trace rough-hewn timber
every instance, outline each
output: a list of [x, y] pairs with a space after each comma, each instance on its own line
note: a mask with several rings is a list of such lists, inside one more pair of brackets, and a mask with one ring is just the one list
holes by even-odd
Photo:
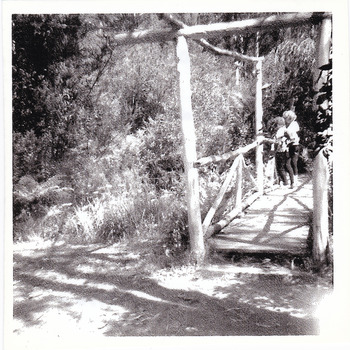
[[137, 32], [125, 33], [115, 35], [113, 40], [115, 45], [126, 45], [149, 42], [164, 41], [171, 41], [181, 36], [193, 39], [200, 39], [204, 37], [208, 38], [213, 37], [231, 34], [242, 34], [255, 33], [262, 30], [270, 30], [278, 28], [298, 26], [312, 22], [318, 23], [324, 18], [328, 18], [332, 15], [328, 13], [318, 13], [307, 12], [303, 13], [292, 13], [281, 15], [276, 15], [254, 19], [230, 22], [209, 24], [210, 25], [199, 25], [191, 26], [177, 30], [175, 29], [146, 30]]
[[199, 187], [198, 170], [193, 165], [197, 158], [196, 151], [196, 141], [191, 100], [190, 71], [190, 59], [187, 42], [184, 37], [178, 37], [176, 49], [178, 61], [179, 85], [181, 118], [181, 122], [183, 139], [183, 161], [185, 169], [186, 179], [186, 188], [188, 219], [191, 247], [191, 255], [196, 263], [200, 263], [204, 260], [205, 250], [204, 241], [201, 220], [199, 194]]
[[208, 242], [215, 250], [227, 252], [254, 253], [284, 253], [296, 255], [303, 255], [307, 253], [307, 240], [310, 230], [310, 220], [312, 213], [313, 204], [312, 189], [312, 182], [310, 177], [303, 176], [300, 181], [299, 185], [292, 189], [277, 189], [261, 197], [250, 206], [242, 217], [235, 220], [218, 234], [211, 237]]
[[241, 154], [245, 154], [246, 153], [252, 149], [258, 146], [263, 140], [258, 140], [260, 141], [254, 141], [254, 142], [250, 144], [240, 148], [233, 151], [228, 152], [222, 155], [216, 156], [210, 156], [202, 158], [197, 160], [194, 164], [195, 167], [203, 166], [214, 162], [226, 161], [235, 157]]
[[[219, 55], [230, 56], [242, 61], [256, 62], [263, 59], [263, 57], [255, 57], [249, 56], [239, 53], [235, 51], [224, 49], [217, 47], [209, 43], [206, 39], [202, 38], [200, 39], [195, 39], [196, 42], [203, 47], [204, 47], [214, 53]], [[187, 25], [178, 19], [173, 16], [175, 15], [169, 14], [163, 14], [163, 18], [178, 28], [184, 28], [188, 27]]]

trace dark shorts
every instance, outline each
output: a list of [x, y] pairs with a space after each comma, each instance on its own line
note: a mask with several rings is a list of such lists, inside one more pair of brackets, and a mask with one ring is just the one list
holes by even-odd
[[289, 157], [293, 158], [293, 156], [298, 155], [299, 155], [300, 149], [300, 145], [289, 145]]

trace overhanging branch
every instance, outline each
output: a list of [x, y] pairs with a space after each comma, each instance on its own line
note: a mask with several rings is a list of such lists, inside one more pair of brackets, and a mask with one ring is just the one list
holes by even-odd
[[[203, 47], [208, 49], [213, 52], [220, 55], [230, 56], [235, 58], [239, 60], [241, 60], [253, 62], [263, 59], [262, 57], [253, 57], [238, 53], [238, 52], [219, 48], [211, 44], [206, 40], [203, 38], [199, 39], [194, 39], [195, 41]], [[176, 18], [171, 14], [163, 14], [162, 17], [166, 20], [172, 24], [177, 26], [179, 28], [184, 28], [188, 27], [186, 24]]]

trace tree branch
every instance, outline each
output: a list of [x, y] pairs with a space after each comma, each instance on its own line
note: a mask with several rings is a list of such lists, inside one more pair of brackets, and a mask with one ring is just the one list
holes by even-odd
[[[239, 53], [235, 51], [231, 51], [224, 49], [219, 48], [211, 44], [206, 40], [203, 38], [199, 39], [194, 39], [195, 43], [196, 42], [203, 47], [208, 49], [213, 52], [220, 55], [230, 56], [238, 59], [239, 60], [243, 60], [253, 62], [263, 59], [264, 58], [258, 57], [253, 57], [242, 54]], [[188, 27], [186, 24], [181, 21], [171, 14], [163, 14], [162, 16], [165, 20], [178, 27], [179, 28], [184, 28]]]

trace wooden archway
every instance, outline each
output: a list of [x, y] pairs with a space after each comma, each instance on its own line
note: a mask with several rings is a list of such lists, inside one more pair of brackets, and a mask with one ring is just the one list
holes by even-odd
[[[183, 159], [186, 176], [186, 185], [189, 229], [192, 259], [197, 263], [201, 263], [205, 255], [205, 249], [202, 225], [200, 212], [198, 171], [195, 166], [197, 159], [195, 130], [191, 102], [190, 69], [190, 58], [188, 50], [187, 39], [192, 39], [210, 48], [210, 44], [204, 39], [212, 37], [230, 34], [238, 34], [255, 33], [262, 30], [269, 30], [286, 27], [292, 27], [311, 23], [330, 22], [331, 13], [307, 13], [293, 13], [226, 23], [217, 23], [206, 25], [185, 26], [178, 22], [176, 28], [157, 30], [148, 30], [114, 35], [114, 40], [117, 45], [125, 45], [149, 42], [176, 40], [177, 65], [179, 82], [181, 118], [183, 141]], [[259, 193], [263, 192], [263, 173], [262, 146], [260, 142], [262, 135], [262, 118], [263, 114], [262, 101], [262, 58], [256, 57], [250, 57], [233, 52], [225, 52], [221, 49], [211, 47], [212, 50], [219, 50], [238, 59], [256, 61], [256, 75], [255, 130], [257, 144], [256, 151], [257, 184]], [[328, 47], [321, 44], [318, 47], [317, 57], [329, 57], [320, 53], [326, 52]], [[169, 19], [176, 23], [175, 19], [168, 15], [164, 15]]]

